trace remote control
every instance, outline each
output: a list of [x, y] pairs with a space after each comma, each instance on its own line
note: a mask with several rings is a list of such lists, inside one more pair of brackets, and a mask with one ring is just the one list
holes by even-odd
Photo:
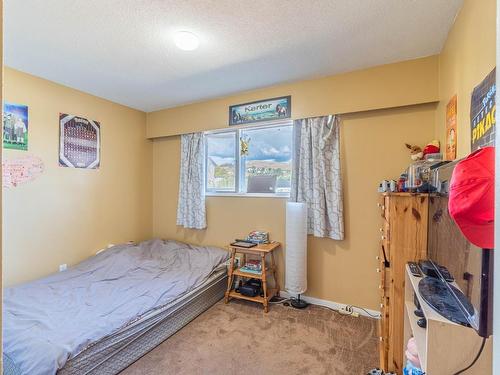
[[422, 277], [422, 273], [419, 267], [416, 262], [408, 262], [409, 269], [413, 276], [420, 277]]

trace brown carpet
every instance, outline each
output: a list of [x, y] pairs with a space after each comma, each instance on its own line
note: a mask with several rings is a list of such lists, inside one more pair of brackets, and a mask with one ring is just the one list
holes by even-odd
[[268, 314], [264, 314], [260, 305], [249, 302], [233, 300], [227, 305], [220, 301], [159, 346], [123, 371], [120, 375], [166, 374], [185, 375], [212, 374], [221, 375], [244, 374], [261, 375], [274, 374], [308, 374], [363, 375], [378, 364], [377, 335], [377, 321], [366, 317], [355, 318], [341, 315], [328, 309], [317, 306], [310, 306], [303, 311], [279, 305], [272, 305]]

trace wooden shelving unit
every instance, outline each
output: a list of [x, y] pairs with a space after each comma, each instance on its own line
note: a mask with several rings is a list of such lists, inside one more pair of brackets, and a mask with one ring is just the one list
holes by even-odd
[[398, 193], [384, 193], [379, 196], [378, 206], [380, 210], [381, 218], [379, 254], [376, 258], [378, 263], [376, 270], [380, 275], [380, 285], [379, 283], [381, 318], [379, 322], [379, 340], [380, 368], [387, 372], [391, 371], [401, 375], [404, 364], [404, 353], [402, 349], [404, 338], [404, 318], [406, 314], [405, 299], [405, 267], [408, 261], [416, 261], [427, 258], [428, 194]]
[[[418, 292], [418, 284], [421, 278], [413, 276], [406, 265], [405, 300], [404, 329], [404, 344], [402, 350], [406, 350], [406, 344], [409, 338], [413, 336], [416, 341], [422, 369], [428, 375], [452, 374], [468, 366], [478, 353], [482, 340], [473, 329], [452, 322], [442, 316], [428, 305]], [[492, 342], [491, 337], [487, 342], [479, 360], [473, 367], [463, 374], [470, 375], [492, 375]], [[415, 293], [427, 322], [427, 328], [422, 328], [417, 325], [418, 318], [415, 314], [414, 293]], [[459, 285], [453, 284], [457, 289]]]
[[[279, 283], [276, 274], [277, 269], [273, 252], [282, 245], [276, 241], [268, 244], [261, 244], [251, 248], [246, 248], [230, 245], [228, 246], [231, 252], [230, 264], [228, 272], [228, 283], [227, 290], [225, 294], [225, 303], [229, 302], [231, 298], [240, 299], [261, 303], [264, 307], [264, 312], [268, 313], [269, 300], [274, 296], [279, 294]], [[246, 296], [236, 292], [233, 288], [234, 280], [234, 276], [237, 276], [245, 278], [252, 278], [262, 280], [263, 296]], [[259, 274], [241, 271], [241, 268], [235, 268], [235, 257], [237, 253], [244, 254], [244, 259], [246, 263], [246, 256], [250, 254], [260, 257], [262, 268], [262, 272]], [[267, 272], [268, 272], [274, 277], [275, 288], [268, 288]], [[266, 255], [270, 255], [271, 264], [267, 267], [266, 260]]]

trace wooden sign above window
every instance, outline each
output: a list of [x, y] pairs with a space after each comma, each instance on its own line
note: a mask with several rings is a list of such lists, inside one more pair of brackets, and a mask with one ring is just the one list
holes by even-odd
[[282, 97], [274, 98], [247, 103], [235, 105], [229, 107], [229, 125], [238, 125], [282, 119], [291, 118], [291, 96]]

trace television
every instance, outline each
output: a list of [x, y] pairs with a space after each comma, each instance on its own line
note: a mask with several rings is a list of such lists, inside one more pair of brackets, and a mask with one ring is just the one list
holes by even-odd
[[[457, 295], [457, 291], [447, 283], [452, 294], [463, 308], [463, 313], [470, 326], [477, 331], [480, 336], [488, 337], [492, 334], [493, 302], [493, 249], [480, 249], [468, 241], [450, 215], [448, 209], [448, 201], [449, 183], [455, 166], [458, 160], [438, 167], [431, 171], [431, 184], [435, 191], [429, 197], [428, 240], [428, 257], [443, 280], [443, 276], [439, 266], [444, 266], [452, 276], [464, 296]], [[473, 310], [463, 306], [463, 296], [472, 305]]]

